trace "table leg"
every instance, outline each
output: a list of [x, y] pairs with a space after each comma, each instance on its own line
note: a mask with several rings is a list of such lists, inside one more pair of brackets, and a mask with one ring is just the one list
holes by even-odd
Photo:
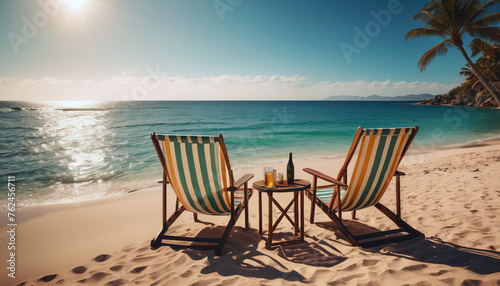
[[304, 191], [300, 191], [300, 209], [301, 223], [300, 230], [301, 242], [304, 242]]
[[268, 202], [269, 200], [268, 207], [268, 218], [269, 216], [268, 223], [268, 234], [267, 249], [271, 249], [272, 243], [273, 228], [272, 213], [273, 194], [273, 192], [268, 192]]
[[258, 193], [259, 211], [258, 209], [259, 215], [259, 234], [262, 235], [262, 195], [260, 191]]
[[299, 211], [298, 205], [299, 201], [298, 196], [299, 198], [299, 192], [297, 191], [295, 192], [294, 193], [294, 220], [295, 224], [294, 225], [294, 235], [297, 236], [299, 229], [299, 216], [298, 209]]

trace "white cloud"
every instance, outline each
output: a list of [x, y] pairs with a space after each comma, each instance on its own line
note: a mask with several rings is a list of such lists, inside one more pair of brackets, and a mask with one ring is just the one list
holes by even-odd
[[8, 85], [12, 84], [15, 80], [15, 78], [11, 78], [3, 77], [5, 78], [0, 78], [0, 86], [4, 85]]
[[40, 77], [42, 78], [34, 79], [30, 78], [11, 82], [15, 85], [20, 86], [24, 86], [47, 85], [53, 85], [51, 86], [60, 85], [68, 85], [72, 84], [76, 81], [74, 80], [60, 79], [53, 77]]
[[8, 78], [0, 78], [0, 100], [128, 100], [132, 99], [143, 100], [240, 100], [244, 99], [267, 100], [321, 100], [327, 97], [337, 95], [349, 95], [366, 96], [373, 95], [390, 96], [425, 93], [437, 94], [446, 92], [457, 85], [452, 85], [430, 82], [410, 82], [404, 81], [394, 82], [389, 79], [385, 81], [321, 82], [314, 82], [309, 78], [298, 75], [289, 76], [279, 75], [268, 76], [264, 75], [251, 76], [235, 75], [225, 75], [196, 78], [164, 75], [158, 72], [150, 72], [141, 77], [137, 71], [126, 71], [116, 76], [98, 80], [78, 80], [49, 77], [20, 79]]

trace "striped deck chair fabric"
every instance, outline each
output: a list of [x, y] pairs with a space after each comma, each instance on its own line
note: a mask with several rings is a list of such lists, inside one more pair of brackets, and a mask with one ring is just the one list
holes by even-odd
[[[397, 168], [418, 130], [418, 127], [406, 128], [364, 129], [359, 127], [345, 162], [336, 179], [309, 168], [304, 168], [305, 172], [312, 174], [315, 181], [319, 178], [334, 184], [335, 188], [324, 186], [314, 186], [312, 190], [306, 194], [311, 200], [311, 222], [314, 223], [314, 207], [316, 203], [329, 217], [340, 225], [342, 230], [354, 245], [360, 245], [357, 238], [343, 225], [341, 211], [353, 211], [353, 219], [356, 210], [374, 206], [383, 212], [401, 228], [407, 230], [414, 237], [423, 235], [403, 221], [400, 216], [399, 188], [399, 178], [403, 173], [397, 172]], [[395, 174], [396, 179], [397, 215], [389, 210], [379, 202]], [[346, 184], [347, 167], [357, 150], [357, 159], [351, 174], [349, 184]], [[336, 187], [339, 191], [340, 199], [337, 198]]]
[[414, 128], [392, 128], [390, 129], [364, 129], [362, 134], [357, 158], [349, 184], [347, 192], [341, 192], [341, 210], [348, 211], [360, 209], [375, 205], [381, 199], [391, 180], [401, 159], [405, 147]]
[[218, 137], [180, 136], [156, 135], [166, 163], [165, 169], [170, 183], [181, 203], [188, 211], [199, 213], [217, 215], [230, 213], [230, 201], [227, 190], [228, 186], [227, 175], [227, 171], [224, 158], [220, 146]]
[[[151, 138], [156, 150], [163, 168], [162, 193], [163, 227], [151, 243], [152, 249], [156, 249], [163, 245], [180, 245], [176, 242], [190, 245], [194, 242], [203, 247], [212, 245], [215, 249], [215, 254], [220, 255], [232, 229], [241, 213], [245, 212], [245, 228], [249, 228], [249, 218], [248, 203], [253, 191], [248, 186], [249, 180], [253, 178], [253, 174], [245, 174], [235, 181], [222, 135], [219, 133], [218, 137], [200, 136], [159, 135], [153, 132]], [[166, 234], [169, 228], [185, 210], [192, 212], [196, 222], [198, 214], [215, 215], [229, 215], [229, 220], [221, 237], [217, 239], [210, 237], [196, 237], [174, 236]], [[173, 213], [167, 219], [167, 184], [174, 190], [177, 197]]]

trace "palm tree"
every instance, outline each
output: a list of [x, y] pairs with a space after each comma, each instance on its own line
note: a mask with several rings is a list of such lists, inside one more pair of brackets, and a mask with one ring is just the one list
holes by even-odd
[[477, 77], [494, 98], [498, 106], [500, 106], [500, 96], [490, 83], [485, 79], [476, 67], [468, 55], [463, 46], [463, 40], [464, 36], [469, 35], [473, 37], [497, 42], [500, 40], [500, 27], [491, 27], [500, 21], [500, 13], [484, 16], [490, 7], [496, 4], [500, 3], [500, 0], [491, 0], [484, 4], [478, 0], [430, 0], [414, 18], [425, 23], [425, 27], [414, 29], [408, 32], [405, 39], [432, 36], [440, 36], [445, 40], [435, 46], [425, 53], [418, 62], [421, 73], [425, 68], [437, 55], [445, 55], [450, 47], [454, 45], [458, 48], [465, 58], [471, 70]]
[[475, 74], [473, 73], [468, 64], [466, 64], [466, 67], [462, 67], [461, 70], [462, 71], [458, 73], [466, 78], [465, 83], [464, 82], [464, 87], [475, 88], [478, 84], [479, 86], [480, 82]]
[[479, 39], [474, 39], [470, 45], [472, 53], [471, 56], [473, 57], [482, 54], [483, 56], [478, 59], [476, 63], [478, 65], [475, 67], [481, 67], [483, 76], [487, 78], [492, 78], [492, 80], [497, 82], [500, 81], [499, 77], [500, 73], [500, 45], [491, 45]]

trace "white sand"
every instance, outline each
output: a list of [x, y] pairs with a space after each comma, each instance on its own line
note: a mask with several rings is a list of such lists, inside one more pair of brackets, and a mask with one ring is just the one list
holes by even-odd
[[[267, 285], [298, 284], [302, 282], [315, 285], [476, 285], [500, 285], [500, 185], [500, 146], [497, 141], [470, 147], [436, 151], [422, 155], [414, 152], [406, 157], [399, 169], [407, 173], [402, 179], [402, 207], [403, 219], [427, 236], [400, 243], [365, 249], [350, 246], [334, 228], [328, 218], [317, 209], [315, 224], [308, 223], [310, 203], [306, 198], [305, 243], [267, 250], [264, 241], [258, 233], [258, 202], [256, 192], [251, 200], [250, 217], [251, 229], [243, 229], [244, 217], [241, 216], [220, 257], [214, 256], [214, 251], [164, 247], [154, 251], [150, 249], [149, 242], [161, 227], [161, 187], [135, 192], [123, 197], [73, 204], [21, 208], [17, 210], [18, 224], [16, 231], [16, 279], [8, 278], [6, 266], [0, 268], [0, 285], [15, 285], [25, 281], [24, 285], [130, 285], [227, 285], [248, 283]], [[199, 216], [204, 223], [194, 223], [191, 213], [184, 213], [168, 232], [196, 236], [199, 232], [213, 234], [224, 228], [228, 217]], [[393, 223], [373, 207], [358, 212], [356, 220], [347, 222], [347, 226], [358, 232], [375, 228], [381, 230], [393, 228]], [[295, 162], [296, 178], [311, 179], [302, 172], [303, 167], [311, 167], [335, 176], [344, 159], [330, 159], [311, 162]], [[0, 230], [0, 257], [8, 259], [6, 227]], [[381, 201], [390, 208], [394, 207], [394, 182]], [[262, 169], [238, 170], [236, 176], [249, 172], [255, 173], [254, 181], [262, 179]], [[282, 222], [277, 231], [290, 232], [290, 228]], [[279, 200], [287, 200], [285, 193]], [[3, 211], [0, 215], [3, 219], [7, 216]]]

